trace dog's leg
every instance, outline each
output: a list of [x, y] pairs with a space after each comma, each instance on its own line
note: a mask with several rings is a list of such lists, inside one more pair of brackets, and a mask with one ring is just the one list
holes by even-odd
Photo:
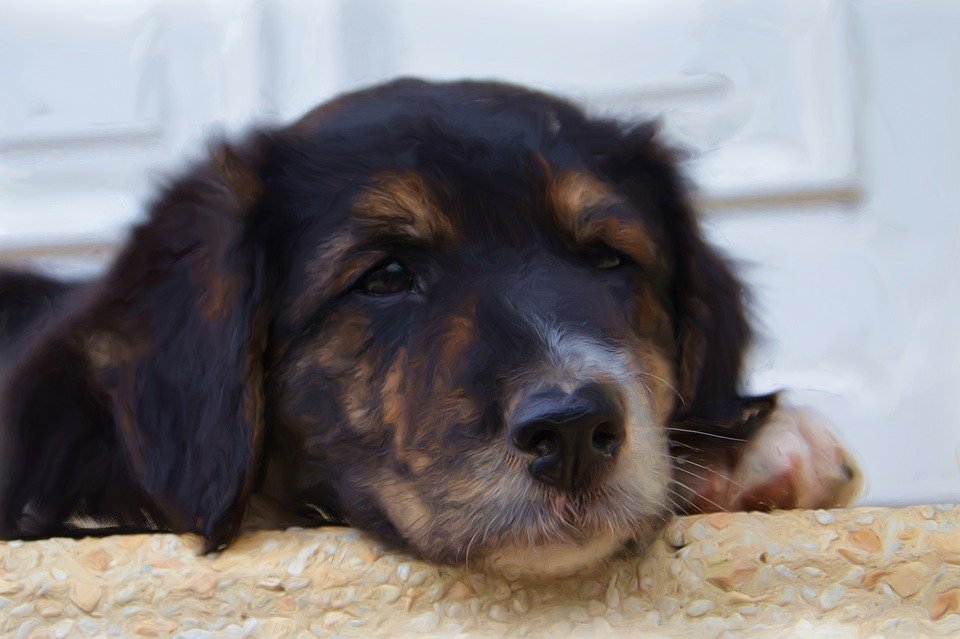
[[851, 505], [861, 492], [863, 485], [863, 474], [852, 455], [832, 431], [824, 418], [810, 409], [784, 406], [776, 409], [749, 442], [741, 443], [722, 440], [675, 451], [674, 476], [678, 510], [689, 512], [764, 510], [791, 508], [831, 508]]

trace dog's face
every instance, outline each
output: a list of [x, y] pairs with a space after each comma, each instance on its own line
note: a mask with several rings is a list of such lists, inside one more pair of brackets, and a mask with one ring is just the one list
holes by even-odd
[[[532, 140], [466, 138], [472, 131], [449, 131], [469, 152], [414, 127], [431, 121], [426, 113], [409, 129], [384, 127], [399, 139], [417, 139], [419, 147], [409, 159], [371, 152], [373, 161], [333, 215], [326, 210], [297, 241], [296, 286], [285, 308], [289, 329], [273, 337], [286, 346], [273, 375], [278, 433], [297, 466], [293, 479], [304, 500], [317, 499], [332, 487], [334, 505], [321, 505], [437, 560], [543, 561], [530, 551], [551, 548], [553, 566], [584, 563], [647, 531], [666, 508], [669, 473], [665, 425], [675, 403], [674, 343], [667, 262], [658, 227], [606, 178], [578, 159], [560, 137]], [[393, 140], [381, 133], [377, 142], [390, 146]]]
[[[295, 129], [302, 151], [271, 187], [282, 193], [263, 205], [280, 211], [303, 205], [310, 209], [290, 257], [291, 284], [284, 293], [282, 330], [273, 336], [282, 354], [272, 375], [277, 435], [294, 489], [303, 500], [442, 561], [482, 560], [503, 566], [564, 570], [583, 565], [651, 532], [668, 507], [669, 464], [666, 427], [678, 401], [678, 316], [673, 263], [677, 261], [661, 203], [668, 188], [653, 173], [633, 175], [631, 188], [618, 183], [608, 164], [615, 142], [567, 107], [534, 95], [479, 87], [414, 87], [349, 100]], [[662, 160], [649, 140], [649, 162]], [[385, 100], [395, 112], [380, 115]]]
[[[683, 198], [670, 159], [645, 128], [626, 130], [609, 121], [592, 121], [563, 101], [513, 87], [478, 83], [442, 85], [405, 81], [340, 98], [284, 130], [259, 136], [249, 151], [220, 153], [202, 175], [175, 188], [106, 280], [119, 289], [138, 272], [138, 292], [93, 304], [101, 319], [79, 323], [70, 342], [85, 357], [113, 415], [131, 472], [152, 506], [153, 519], [203, 531], [215, 544], [230, 537], [249, 494], [259, 493], [293, 511], [319, 510], [439, 561], [479, 563], [530, 572], [566, 572], [592, 563], [632, 541], [644, 541], [670, 509], [670, 426], [682, 418], [719, 429], [738, 423], [749, 401], [735, 392], [746, 331], [737, 284], [722, 261], [703, 243]], [[167, 296], [163, 312], [141, 300], [138, 314], [117, 307], [116, 299], [150, 300], [152, 295]], [[188, 400], [173, 416], [155, 417], [165, 409], [152, 386], [166, 388], [160, 398]], [[177, 233], [176, 248], [143, 251]], [[191, 408], [206, 421], [192, 430], [179, 422], [193, 420]], [[176, 367], [190, 389], [178, 397]]]

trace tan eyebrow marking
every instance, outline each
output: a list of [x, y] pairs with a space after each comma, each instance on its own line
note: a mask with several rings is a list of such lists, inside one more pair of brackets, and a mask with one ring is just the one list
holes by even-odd
[[352, 216], [364, 230], [385, 232], [402, 235], [421, 240], [440, 240], [453, 236], [453, 229], [450, 221], [436, 203], [430, 188], [421, 175], [411, 171], [402, 173], [389, 173], [380, 175], [373, 186], [362, 191], [353, 201]]
[[639, 222], [614, 215], [602, 215], [603, 210], [625, 204], [626, 200], [614, 191], [612, 187], [597, 177], [583, 171], [568, 171], [552, 178], [548, 190], [549, 202], [559, 224], [578, 242], [587, 243], [597, 240], [601, 240], [626, 253], [641, 264], [649, 265], [656, 262], [658, 254], [655, 241]]
[[616, 204], [622, 201], [607, 184], [594, 176], [584, 172], [574, 171], [568, 171], [553, 178], [550, 190], [551, 202], [556, 212], [561, 215], [572, 226], [578, 224], [586, 212], [599, 208]]

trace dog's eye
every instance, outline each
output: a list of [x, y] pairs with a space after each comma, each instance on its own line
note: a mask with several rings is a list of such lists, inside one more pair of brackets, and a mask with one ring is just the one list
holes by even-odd
[[624, 259], [615, 251], [607, 247], [593, 247], [583, 252], [583, 257], [585, 261], [595, 268], [601, 270], [612, 270], [618, 268], [623, 265]]
[[614, 253], [600, 254], [593, 262], [594, 267], [603, 270], [609, 270], [617, 268], [622, 264], [621, 258]]
[[391, 295], [409, 291], [415, 287], [415, 279], [412, 273], [398, 261], [392, 260], [380, 264], [365, 275], [359, 283], [361, 289], [367, 294], [381, 296]]

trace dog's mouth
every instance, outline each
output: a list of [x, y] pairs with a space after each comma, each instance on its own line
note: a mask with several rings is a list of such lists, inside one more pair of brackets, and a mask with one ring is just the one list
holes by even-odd
[[531, 521], [518, 522], [517, 533], [506, 537], [487, 549], [482, 558], [483, 567], [512, 576], [531, 576], [546, 577], [563, 576], [600, 567], [605, 562], [628, 548], [633, 549], [644, 548], [664, 523], [667, 516], [666, 511], [637, 512], [622, 503], [623, 496], [600, 491], [585, 495], [572, 495], [552, 491], [544, 500], [544, 506]]
[[421, 499], [405, 491], [402, 501], [396, 501], [397, 493], [391, 496], [390, 518], [413, 551], [434, 561], [495, 572], [511, 577], [543, 578], [569, 575], [598, 568], [625, 549], [643, 549], [667, 519], [666, 511], [640, 505], [643, 500], [631, 499], [614, 488], [597, 490], [587, 494], [569, 494], [558, 490], [545, 488], [507, 505], [490, 501], [465, 513], [462, 507], [431, 512], [429, 519], [418, 505]]

